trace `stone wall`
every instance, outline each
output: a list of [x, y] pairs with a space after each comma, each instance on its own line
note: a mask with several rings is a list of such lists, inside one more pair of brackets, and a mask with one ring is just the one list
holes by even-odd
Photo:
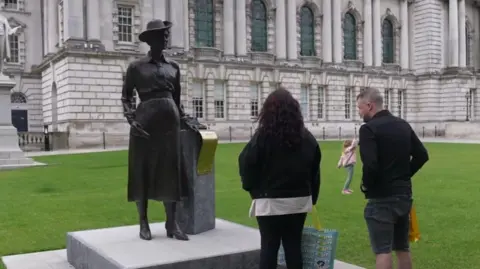
[[18, 103], [12, 104], [12, 109], [28, 110], [28, 128], [29, 132], [43, 132], [43, 118], [41, 102], [42, 98], [41, 80], [38, 76], [22, 75], [18, 74], [13, 76], [13, 79], [16, 83], [15, 87], [12, 90], [12, 92], [19, 92], [23, 94], [26, 98], [26, 104], [20, 104]]
[[120, 101], [123, 70], [125, 69], [126, 59], [91, 58], [69, 56], [53, 64], [42, 72], [43, 102], [43, 107], [45, 122], [62, 132], [100, 132], [109, 131], [126, 132], [126, 125], [123, 119], [121, 103]]

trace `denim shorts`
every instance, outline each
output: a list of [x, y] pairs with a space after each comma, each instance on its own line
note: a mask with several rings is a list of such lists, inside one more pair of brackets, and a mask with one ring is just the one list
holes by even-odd
[[374, 199], [370, 199], [365, 207], [364, 214], [369, 234], [372, 249], [375, 254], [385, 254], [394, 251], [409, 251], [409, 234], [410, 222], [409, 215], [412, 205], [413, 199], [409, 196], [395, 196], [393, 197]]

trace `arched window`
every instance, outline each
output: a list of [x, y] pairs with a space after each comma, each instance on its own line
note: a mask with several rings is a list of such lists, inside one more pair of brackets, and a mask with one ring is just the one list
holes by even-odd
[[214, 39], [215, 35], [214, 24], [214, 11], [213, 0], [195, 0], [195, 34], [196, 46], [201, 47], [214, 47]]
[[301, 16], [300, 25], [300, 35], [301, 49], [300, 54], [303, 56], [315, 56], [316, 52], [315, 51], [315, 25], [314, 16], [312, 11], [309, 7], [305, 6], [301, 8], [300, 18]]
[[11, 97], [11, 103], [14, 104], [20, 104], [27, 103], [27, 99], [25, 95], [23, 93], [17, 92], [13, 92], [10, 97]]
[[252, 20], [251, 23], [251, 51], [258, 52], [266, 52], [268, 48], [267, 47], [268, 43], [267, 28], [267, 18], [266, 7], [262, 0], [252, 0], [251, 7]]
[[356, 20], [354, 16], [354, 15], [349, 12], [345, 14], [343, 25], [344, 52], [344, 59], [349, 60], [357, 60], [357, 41], [356, 24]]
[[394, 63], [394, 33], [393, 24], [390, 19], [384, 19], [382, 27], [383, 50], [383, 63]]

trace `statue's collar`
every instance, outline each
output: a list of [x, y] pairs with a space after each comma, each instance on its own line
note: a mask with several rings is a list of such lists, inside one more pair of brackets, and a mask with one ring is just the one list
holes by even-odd
[[[157, 61], [152, 58], [151, 55], [151, 51], [149, 51], [147, 55], [149, 60], [149, 62], [153, 63], [157, 63]], [[165, 57], [164, 53], [162, 51], [162, 57], [161, 55], [160, 61], [165, 63], [169, 63], [169, 62]]]

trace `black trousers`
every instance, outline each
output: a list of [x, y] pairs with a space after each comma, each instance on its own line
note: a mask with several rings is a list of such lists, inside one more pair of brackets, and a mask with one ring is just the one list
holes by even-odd
[[302, 269], [302, 258], [301, 247], [302, 233], [307, 213], [300, 213], [298, 214], [281, 215], [271, 216], [259, 216], [257, 219], [261, 236], [261, 244], [260, 265], [259, 269], [277, 269], [277, 259], [280, 243], [282, 243], [284, 248], [287, 268], [292, 269]]

